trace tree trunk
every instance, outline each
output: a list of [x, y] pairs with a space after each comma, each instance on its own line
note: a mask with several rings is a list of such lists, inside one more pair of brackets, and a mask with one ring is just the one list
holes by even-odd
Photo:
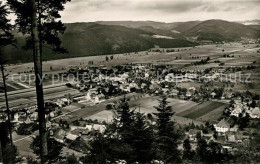
[[0, 138], [0, 163], [3, 163], [3, 156], [2, 153], [3, 151], [2, 142]]
[[41, 159], [41, 163], [46, 163], [47, 159], [48, 150], [47, 149], [47, 134], [46, 125], [45, 112], [44, 105], [43, 88], [43, 84], [41, 83], [42, 77], [42, 61], [40, 53], [39, 42], [38, 31], [37, 26], [37, 22], [36, 7], [35, 0], [30, 0], [32, 9], [32, 20], [31, 35], [33, 42], [33, 53], [34, 61], [35, 75], [36, 77], [35, 82], [37, 97], [38, 114], [39, 124], [39, 130], [41, 146], [41, 150], [40, 155]]
[[5, 64], [1, 63], [1, 69], [3, 82], [5, 95], [6, 108], [8, 117], [8, 121], [6, 122], [8, 122], [9, 134], [11, 146], [13, 144], [12, 135], [12, 126], [11, 122], [10, 111], [8, 101], [7, 91], [6, 84], [6, 78], [4, 72], [4, 65]]

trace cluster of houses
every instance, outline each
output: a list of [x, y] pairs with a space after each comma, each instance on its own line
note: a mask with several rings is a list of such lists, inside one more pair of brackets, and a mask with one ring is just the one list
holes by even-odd
[[188, 137], [192, 144], [197, 143], [198, 140], [197, 139], [198, 135], [203, 138], [209, 143], [211, 141], [213, 141], [221, 144], [223, 147], [224, 148], [230, 151], [231, 153], [235, 151], [238, 145], [244, 146], [248, 146], [249, 144], [250, 138], [248, 133], [245, 133], [245, 131], [240, 131], [238, 130], [238, 126], [231, 127], [231, 125], [228, 120], [224, 119], [222, 119], [222, 120], [215, 124], [213, 124], [214, 127], [217, 134], [216, 134], [212, 131], [211, 131], [208, 133], [203, 133], [203, 131], [198, 129], [190, 129], [188, 133], [187, 132], [187, 137]]
[[219, 123], [215, 124], [214, 125], [214, 126], [216, 130], [221, 137], [221, 134], [224, 138], [225, 143], [230, 143], [228, 144], [237, 143], [243, 144], [243, 146], [248, 146], [249, 142], [249, 134], [245, 133], [243, 132], [245, 131], [238, 130], [238, 125], [236, 125], [233, 127], [231, 127], [231, 125], [228, 120], [224, 119], [222, 119]]
[[[69, 70], [67, 74], [71, 73], [80, 78], [75, 81], [70, 82], [68, 85], [78, 89], [86, 95], [77, 99], [80, 101], [89, 101], [94, 103], [98, 103], [102, 102], [106, 98], [110, 98], [112, 96], [108, 89], [112, 86], [118, 93], [114, 95], [119, 95], [121, 93], [128, 93], [134, 91], [139, 91], [144, 93], [157, 94], [163, 93], [171, 96], [172, 97], [182, 96], [181, 99], [187, 99], [192, 98], [195, 92], [195, 87], [186, 88], [188, 89], [187, 93], [181, 95], [176, 87], [176, 83], [188, 83], [193, 81], [200, 82], [213, 80], [220, 77], [220, 73], [225, 71], [225, 69], [218, 69], [204, 70], [204, 73], [199, 70], [194, 72], [194, 70], [178, 69], [174, 69], [169, 65], [136, 64], [127, 64], [127, 65], [111, 67], [112, 68], [102, 67], [98, 67], [78, 68]], [[211, 98], [215, 98], [216, 94], [215, 92], [211, 92]], [[175, 84], [170, 86], [169, 87], [168, 83]], [[166, 84], [163, 87], [162, 84]]]
[[[68, 74], [72, 73], [74, 75], [80, 73], [79, 79], [69, 82], [67, 86], [73, 87], [83, 92], [77, 95], [65, 96], [47, 102], [46, 104], [50, 109], [46, 117], [53, 118], [61, 114], [59, 109], [69, 105], [74, 101], [80, 102], [91, 102], [95, 104], [101, 103], [112, 96], [111, 93], [116, 92], [115, 96], [120, 95], [117, 93], [128, 93], [134, 91], [148, 92], [154, 94], [164, 94], [175, 98], [192, 100], [195, 94], [199, 100], [203, 93], [199, 93], [199, 89], [192, 86], [185, 88], [185, 91], [175, 85], [170, 85], [173, 83], [187, 83], [195, 81], [198, 82], [214, 80], [221, 77], [221, 72], [225, 72], [225, 69], [213, 69], [209, 72], [205, 70], [198, 70], [197, 72], [193, 70], [177, 70], [173, 71], [171, 66], [165, 66], [146, 64], [128, 64], [130, 65], [118, 66], [110, 68], [102, 67], [96, 67], [69, 69]], [[208, 141], [212, 140], [220, 142], [224, 144], [229, 143], [247, 143], [249, 136], [241, 134], [236, 126], [232, 127], [228, 120], [223, 119], [213, 126], [218, 134], [218, 139], [214, 138], [214, 133], [206, 134], [200, 130], [192, 129], [188, 132], [189, 139], [194, 142], [196, 142], [196, 136], [198, 133]], [[91, 133], [97, 131], [102, 133], [105, 129], [105, 125], [97, 124], [91, 124], [76, 126], [69, 125], [69, 129], [62, 128], [57, 124], [52, 122], [48, 124], [51, 136], [59, 142], [64, 143], [68, 140], [73, 141], [80, 137], [87, 141], [89, 138]], [[231, 117], [232, 116], [239, 117], [248, 115], [252, 118], [260, 118], [260, 111], [259, 107], [251, 107], [249, 104], [253, 102], [242, 102], [239, 100], [229, 107]], [[14, 122], [21, 123], [29, 123], [34, 122], [38, 119], [37, 106], [36, 104], [32, 104], [22, 107], [18, 110], [14, 110], [12, 117]], [[217, 95], [216, 91], [211, 90], [207, 88], [209, 95], [208, 97], [214, 99]], [[0, 109], [0, 121], [7, 120], [6, 112]], [[228, 99], [232, 97], [229, 92], [224, 92], [221, 98]]]
[[[10, 113], [11, 121], [14, 123], [30, 123], [37, 120], [38, 118], [38, 114], [36, 113], [37, 107], [37, 105], [35, 104], [27, 104], [29, 105], [20, 106], [20, 108], [12, 108], [10, 109]], [[8, 119], [7, 112], [5, 109], [0, 111], [0, 121], [6, 121]]]
[[[11, 121], [16, 124], [25, 123], [27, 124], [35, 122], [38, 120], [38, 115], [37, 110], [38, 108], [35, 102], [30, 104], [24, 105], [12, 108], [10, 110]], [[46, 112], [47, 110], [46, 117], [48, 117], [53, 118], [61, 114], [58, 109], [69, 105], [72, 103], [72, 100], [68, 98], [62, 97], [60, 98], [58, 98], [51, 101], [47, 101], [45, 104]], [[8, 113], [4, 110], [1, 110], [0, 113], [0, 121], [6, 121], [8, 117], [7, 114]]]
[[258, 119], [260, 118], [260, 111], [259, 107], [255, 106], [253, 107], [249, 105], [253, 102], [251, 101], [247, 102], [243, 102], [240, 100], [236, 100], [233, 105], [229, 108], [230, 114], [231, 116], [240, 117], [244, 117], [248, 115], [251, 117], [249, 118]]
[[87, 141], [89, 140], [91, 136], [90, 134], [97, 131], [101, 133], [103, 133], [105, 130], [105, 125], [97, 124], [91, 124], [76, 126], [69, 126], [71, 127], [67, 130], [66, 130], [58, 125], [52, 124], [52, 126], [50, 132], [51, 137], [52, 137], [57, 141], [61, 143], [66, 143], [66, 141], [73, 141], [77, 139], [79, 137]]

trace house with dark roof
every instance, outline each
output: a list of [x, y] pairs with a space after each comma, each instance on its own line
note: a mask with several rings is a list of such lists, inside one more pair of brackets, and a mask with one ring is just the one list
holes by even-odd
[[229, 131], [230, 130], [230, 126], [232, 126], [224, 119], [222, 119], [219, 123], [214, 125], [215, 128], [218, 133], [225, 133]]
[[50, 131], [50, 135], [57, 141], [61, 143], [64, 143], [65, 138], [67, 134], [67, 132], [61, 128], [57, 128], [55, 129], [54, 129]]

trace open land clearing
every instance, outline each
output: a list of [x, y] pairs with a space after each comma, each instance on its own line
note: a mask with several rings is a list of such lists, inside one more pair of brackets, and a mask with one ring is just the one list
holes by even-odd
[[[26, 89], [9, 92], [8, 93], [9, 106], [12, 107], [17, 107], [28, 104], [29, 103], [31, 104], [36, 103], [36, 93], [35, 88], [29, 88], [31, 89]], [[47, 100], [57, 98], [65, 95], [70, 93], [72, 94], [79, 93], [79, 91], [75, 89], [72, 89], [67, 87], [63, 84], [58, 84], [60, 85], [53, 85], [45, 86], [44, 88], [44, 92], [45, 100]], [[0, 93], [0, 107], [5, 107], [4, 93]]]
[[[170, 53], [162, 52], [152, 52], [144, 51], [136, 53], [116, 54], [113, 55], [114, 56], [113, 60], [106, 61], [106, 55], [101, 56], [93, 56], [74, 58], [56, 60], [43, 62], [43, 70], [45, 73], [54, 72], [62, 72], [67, 69], [71, 67], [75, 67], [79, 66], [81, 67], [94, 66], [111, 66], [120, 65], [128, 63], [153, 63], [162, 62], [166, 64], [171, 64], [178, 67], [185, 64], [194, 62], [198, 61], [197, 58], [191, 58], [196, 56], [200, 57], [199, 60], [205, 59], [210, 56], [211, 60], [223, 59], [223, 55], [226, 54], [234, 55], [234, 57], [226, 60], [227, 64], [228, 62], [235, 61], [231, 63], [235, 63], [240, 62], [240, 65], [248, 64], [242, 62], [250, 62], [260, 58], [260, 55], [256, 53], [257, 49], [258, 49], [255, 44], [251, 44], [246, 46], [238, 43], [231, 43], [233, 44], [215, 45], [203, 45], [194, 47], [174, 48], [170, 48], [175, 50], [175, 52], [168, 52]], [[33, 63], [26, 63], [24, 64], [7, 66], [7, 72], [10, 74], [27, 71], [33, 68]], [[94, 61], [93, 65], [88, 64], [89, 61]], [[180, 61], [176, 60], [176, 57], [180, 57]], [[112, 55], [107, 55], [109, 57]], [[52, 67], [52, 70], [49, 68]], [[222, 51], [224, 48], [224, 52]]]
[[[220, 102], [214, 101], [209, 101], [202, 103], [190, 108], [190, 109], [179, 113], [176, 115], [192, 119], [202, 120], [203, 117], [203, 121], [215, 121], [221, 117], [217, 117], [217, 116], [221, 116], [226, 106], [227, 108], [228, 104]], [[212, 118], [211, 116], [213, 115], [214, 117]], [[208, 120], [207, 118], [208, 116]]]
[[[181, 100], [177, 99], [169, 98], [168, 100], [169, 104], [172, 108], [175, 113], [175, 114], [172, 119], [179, 123], [180, 124], [189, 124], [193, 122], [195, 124], [203, 124], [202, 122], [179, 116], [178, 117], [178, 113], [188, 110], [193, 107], [197, 106], [197, 103], [190, 101]], [[153, 107], [158, 105], [158, 101], [160, 98], [156, 96], [151, 96], [153, 97], [133, 98], [129, 101], [129, 105], [132, 110], [140, 111], [142, 113], [146, 114], [150, 113], [152, 114], [157, 112], [155, 108]], [[105, 110], [90, 116], [89, 116], [84, 119], [96, 119], [100, 121], [108, 121], [112, 119], [113, 117], [113, 113], [114, 112]]]

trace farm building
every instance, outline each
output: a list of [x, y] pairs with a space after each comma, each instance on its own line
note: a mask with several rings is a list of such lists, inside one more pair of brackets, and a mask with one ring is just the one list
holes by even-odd
[[215, 128], [217, 132], [222, 133], [228, 132], [230, 129], [230, 124], [224, 119], [222, 119], [219, 123], [214, 125]]

